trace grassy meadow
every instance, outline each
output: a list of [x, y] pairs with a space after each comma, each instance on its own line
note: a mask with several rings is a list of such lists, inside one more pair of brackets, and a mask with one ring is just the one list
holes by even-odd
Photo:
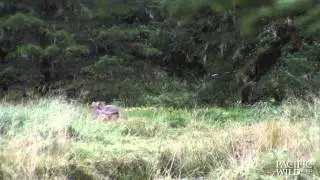
[[123, 118], [118, 122], [97, 122], [92, 119], [90, 106], [74, 102], [69, 102], [56, 98], [35, 100], [13, 104], [2, 100], [0, 106], [0, 179], [130, 179], [135, 180], [160, 179], [218, 179], [222, 180], [237, 179], [284, 179], [276, 174], [276, 161], [291, 161], [304, 160], [312, 161], [312, 173], [289, 177], [287, 179], [320, 179], [320, 99], [315, 98], [314, 103], [309, 103], [296, 100], [292, 100], [279, 106], [260, 104], [253, 107], [236, 106], [232, 108], [209, 107], [205, 108], [181, 109], [154, 107], [123, 108]]

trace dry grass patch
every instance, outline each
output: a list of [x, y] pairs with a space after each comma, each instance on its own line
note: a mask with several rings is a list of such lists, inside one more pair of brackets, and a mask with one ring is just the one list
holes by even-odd
[[[0, 105], [1, 135], [1, 149], [0, 160], [3, 179], [64, 179], [68, 178], [103, 179], [168, 179], [172, 178], [179, 179], [187, 177], [206, 177], [210, 179], [271, 179], [275, 177], [275, 161], [280, 160], [310, 160], [320, 162], [320, 130], [318, 113], [313, 113], [319, 106], [312, 105], [304, 106], [289, 104], [285, 104], [281, 110], [281, 114], [256, 118], [253, 111], [233, 109], [229, 111], [205, 109], [203, 114], [192, 115], [194, 112], [186, 109], [178, 110], [171, 109], [155, 111], [147, 108], [128, 109], [128, 115], [127, 119], [118, 123], [100, 123], [92, 120], [89, 107], [79, 105], [58, 100], [44, 100], [37, 103], [33, 102], [25, 105]], [[242, 123], [248, 116], [250, 121]], [[308, 113], [298, 115], [304, 111]], [[315, 168], [320, 169], [319, 165]]]

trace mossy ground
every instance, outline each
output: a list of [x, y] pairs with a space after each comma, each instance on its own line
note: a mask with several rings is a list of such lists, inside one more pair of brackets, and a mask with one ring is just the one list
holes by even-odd
[[179, 179], [197, 177], [208, 179], [281, 179], [276, 172], [276, 160], [309, 160], [315, 162], [312, 173], [300, 175], [307, 179], [320, 177], [320, 100], [315, 97], [314, 104], [293, 100], [278, 107], [265, 104], [261, 104], [254, 107], [242, 107], [226, 108], [212, 107], [197, 109], [178, 109], [159, 107], [124, 108], [124, 119], [118, 122], [103, 123], [94, 121], [91, 116], [90, 106], [53, 98], [14, 104], [2, 101], [0, 105], [0, 179], [137, 179]]

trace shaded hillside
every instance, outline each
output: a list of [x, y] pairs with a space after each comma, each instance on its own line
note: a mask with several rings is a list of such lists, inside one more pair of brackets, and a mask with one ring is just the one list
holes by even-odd
[[281, 100], [291, 95], [299, 96], [308, 93], [317, 93], [319, 89], [319, 35], [309, 30], [311, 19], [306, 20], [310, 24], [302, 25], [291, 20], [308, 16], [308, 6], [301, 13], [283, 10], [275, 16], [260, 19], [254, 34], [243, 35], [244, 22], [238, 19], [245, 14], [243, 5], [229, 11], [219, 11], [204, 3], [193, 3], [194, 7], [185, 3], [180, 5], [187, 13], [176, 7], [175, 3], [151, 0], [137, 1], [77, 1], [73, 0], [53, 1], [33, 1], [29, 0], [4, 2], [0, 4], [0, 34], [0, 94], [15, 99], [31, 96], [64, 93], [72, 99], [87, 94], [85, 101], [100, 99], [108, 101], [120, 101], [127, 105], [137, 105], [160, 104], [174, 106], [180, 106], [212, 104], [229, 105], [241, 100], [245, 103], [253, 103], [260, 100]]

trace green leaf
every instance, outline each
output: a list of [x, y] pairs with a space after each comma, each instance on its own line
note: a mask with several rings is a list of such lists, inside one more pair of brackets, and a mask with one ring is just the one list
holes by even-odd
[[30, 58], [31, 54], [32, 55], [40, 56], [43, 52], [43, 50], [39, 45], [29, 44], [24, 44], [19, 46], [18, 46], [16, 50], [13, 54], [15, 56], [21, 57], [26, 59]]
[[66, 53], [77, 54], [88, 54], [89, 52], [88, 47], [84, 45], [72, 45], [74, 46], [70, 46], [66, 48]]
[[55, 44], [51, 45], [50, 45], [45, 48], [42, 54], [42, 56], [48, 57], [49, 56], [54, 56], [58, 54], [60, 50]]
[[4, 24], [4, 28], [15, 31], [23, 29], [28, 28], [35, 26], [40, 26], [44, 24], [44, 22], [40, 19], [30, 14], [24, 14], [20, 12], [10, 16], [5, 22]]

